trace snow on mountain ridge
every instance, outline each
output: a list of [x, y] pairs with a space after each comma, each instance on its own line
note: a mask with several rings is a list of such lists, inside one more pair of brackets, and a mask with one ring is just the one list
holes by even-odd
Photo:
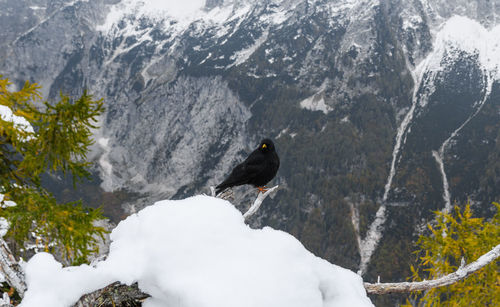
[[[427, 90], [419, 99], [419, 105], [424, 108], [428, 101], [425, 96], [433, 92], [433, 84], [437, 74], [454, 62], [464, 56], [464, 53], [473, 56], [477, 56], [478, 63], [486, 77], [495, 80], [500, 79], [500, 24], [489, 30], [476, 21], [464, 16], [454, 16], [441, 25], [439, 31], [436, 35], [433, 45], [433, 49], [416, 69], [417, 73], [421, 78], [416, 85], [422, 87], [421, 82], [425, 82]], [[424, 72], [426, 76], [424, 80], [423, 76]]]
[[176, 28], [180, 30], [185, 29], [194, 22], [198, 21], [202, 21], [207, 23], [222, 24], [232, 19], [236, 16], [241, 15], [241, 11], [248, 11], [255, 5], [263, 4], [268, 5], [273, 4], [270, 9], [275, 11], [269, 20], [276, 24], [282, 23], [286, 15], [285, 11], [292, 9], [297, 1], [271, 1], [270, 3], [262, 1], [222, 1], [215, 3], [219, 5], [207, 5], [205, 0], [189, 0], [180, 2], [176, 1], [148, 0], [125, 0], [113, 6], [104, 24], [98, 27], [101, 32], [107, 32], [122, 19], [127, 16], [134, 16], [135, 19], [148, 18], [157, 21], [171, 20], [171, 22], [165, 28]]
[[[436, 49], [441, 52], [441, 47], [450, 48], [456, 48], [471, 54], [478, 54], [479, 62], [484, 70], [490, 72], [495, 79], [500, 79], [500, 24], [495, 26], [490, 30], [488, 30], [478, 22], [467, 17], [461, 16], [455, 16], [446, 21], [438, 35], [436, 41]], [[432, 69], [435, 67], [428, 67]]]
[[99, 29], [104, 30], [109, 29], [112, 25], [117, 23], [124, 15], [133, 15], [139, 18], [146, 16], [155, 19], [162, 19], [166, 17], [172, 17], [179, 21], [181, 20], [189, 22], [198, 17], [203, 7], [205, 0], [185, 0], [181, 2], [177, 1], [147, 0], [125, 0], [114, 5], [104, 25]]

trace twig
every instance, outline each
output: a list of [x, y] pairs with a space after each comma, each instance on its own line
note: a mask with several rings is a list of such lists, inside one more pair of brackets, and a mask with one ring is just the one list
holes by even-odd
[[279, 187], [279, 185], [276, 185], [268, 190], [264, 193], [260, 192], [259, 193], [253, 204], [243, 216], [246, 221], [249, 217], [250, 217], [256, 213], [256, 212], [260, 207], [264, 199], [271, 193]]
[[438, 287], [446, 286], [457, 282], [461, 280], [492, 262], [500, 256], [500, 243], [490, 251], [480, 257], [476, 261], [464, 266], [462, 265], [454, 272], [439, 278], [433, 280], [429, 280], [418, 282], [383, 283], [364, 283], [365, 288], [369, 294], [407, 293], [408, 292], [427, 290]]
[[210, 190], [211, 194], [212, 197], [216, 197], [216, 191], [214, 186], [210, 186]]

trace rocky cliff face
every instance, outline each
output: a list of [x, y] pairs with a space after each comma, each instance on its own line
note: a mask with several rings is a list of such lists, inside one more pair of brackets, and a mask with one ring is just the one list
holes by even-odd
[[[412, 241], [431, 216], [430, 210], [442, 209], [469, 199], [481, 214], [488, 214], [490, 202], [499, 198], [498, 158], [500, 145], [498, 18], [500, 5], [497, 1], [416, 1], [384, 0], [302, 1], [257, 0], [190, 2], [181, 10], [167, 4], [163, 7], [144, 6], [133, 0], [115, 1], [4, 1], [0, 3], [0, 23], [7, 30], [0, 34], [0, 72], [20, 84], [27, 79], [39, 82], [43, 86], [45, 98], [54, 99], [60, 91], [77, 96], [85, 88], [106, 101], [107, 110], [96, 136], [96, 161], [104, 190], [127, 190], [148, 197], [183, 197], [204, 191], [216, 183], [264, 137], [275, 138], [282, 162], [277, 181], [285, 187], [262, 210], [255, 225], [267, 224], [292, 232], [313, 252], [339, 264], [362, 271], [368, 280], [380, 274], [384, 280], [401, 280], [407, 273]], [[247, 189], [237, 189], [237, 199], [244, 199]]]

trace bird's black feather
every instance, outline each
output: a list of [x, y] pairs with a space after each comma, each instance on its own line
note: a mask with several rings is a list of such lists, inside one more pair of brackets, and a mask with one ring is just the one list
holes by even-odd
[[270, 139], [263, 139], [258, 148], [251, 153], [242, 163], [236, 166], [225, 180], [216, 187], [216, 195], [228, 188], [246, 184], [251, 184], [257, 187], [263, 186], [276, 176], [280, 162], [273, 143]]

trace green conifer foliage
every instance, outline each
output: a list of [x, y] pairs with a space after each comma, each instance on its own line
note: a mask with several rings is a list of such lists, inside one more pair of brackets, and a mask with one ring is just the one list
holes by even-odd
[[[6, 218], [10, 224], [7, 236], [14, 239], [23, 249], [24, 243], [34, 236], [38, 238], [45, 251], [56, 253], [66, 264], [76, 264], [84, 262], [90, 254], [97, 251], [97, 239], [105, 233], [104, 228], [95, 226], [95, 221], [102, 218], [100, 210], [84, 208], [80, 202], [57, 204], [55, 198], [40, 185], [40, 175], [45, 172], [52, 173], [59, 172], [72, 175], [74, 184], [79, 178], [88, 176], [86, 155], [91, 144], [91, 129], [96, 128], [95, 121], [104, 108], [102, 100], [94, 100], [86, 92], [78, 100], [73, 100], [61, 93], [59, 102], [54, 103], [42, 102], [38, 85], [27, 82], [20, 91], [9, 91], [9, 80], [0, 78], [0, 105], [9, 107], [15, 115], [24, 117], [34, 129], [25, 129], [8, 120], [0, 119], [0, 193], [4, 194], [0, 216]], [[7, 200], [14, 201], [17, 205], [12, 207], [4, 206]]]
[[[467, 264], [474, 261], [500, 243], [500, 204], [494, 203], [497, 210], [496, 214], [490, 221], [486, 221], [482, 218], [475, 218], [469, 204], [462, 210], [456, 206], [452, 213], [436, 212], [436, 226], [427, 225], [432, 234], [428, 236], [421, 236], [417, 242], [420, 248], [417, 254], [420, 271], [412, 267], [413, 279], [420, 282], [424, 277], [428, 279], [434, 279], [453, 272], [457, 270], [461, 264], [462, 257]], [[496, 260], [472, 275], [457, 283], [444, 287], [427, 290], [419, 300], [419, 306], [500, 306], [500, 261]]]

